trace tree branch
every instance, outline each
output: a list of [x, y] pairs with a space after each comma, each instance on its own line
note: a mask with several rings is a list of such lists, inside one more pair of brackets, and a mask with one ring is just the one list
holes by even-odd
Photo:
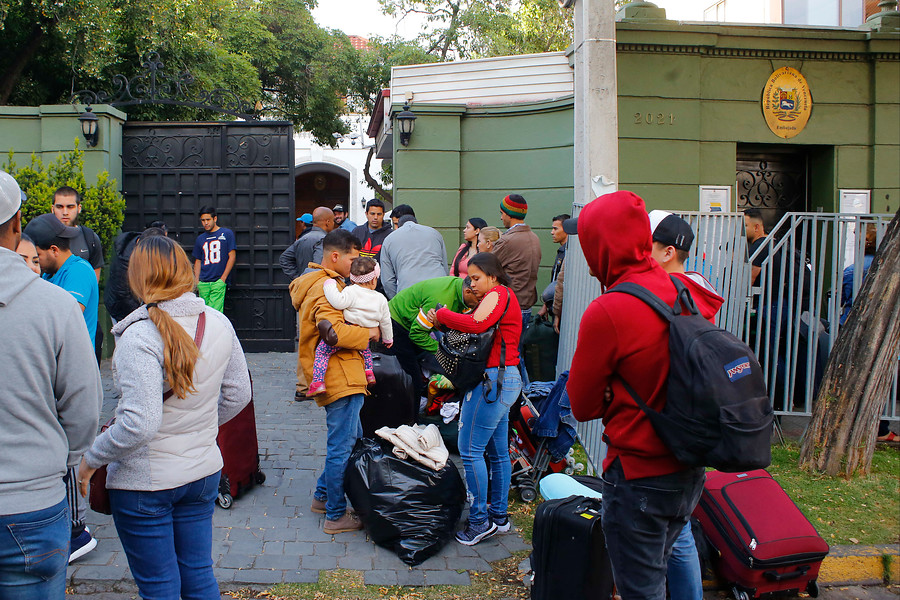
[[375, 146], [371, 146], [369, 150], [364, 167], [363, 173], [364, 178], [368, 185], [386, 201], [391, 204], [393, 204], [393, 200], [392, 193], [386, 191], [372, 175], [370, 171], [371, 161], [375, 152]]

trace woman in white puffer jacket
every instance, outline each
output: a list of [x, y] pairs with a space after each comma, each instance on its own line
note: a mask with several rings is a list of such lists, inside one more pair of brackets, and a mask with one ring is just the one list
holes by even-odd
[[[108, 463], [107, 486], [116, 527], [141, 596], [156, 599], [218, 599], [220, 595], [213, 573], [211, 553], [212, 517], [223, 462], [216, 441], [218, 426], [235, 416], [250, 402], [251, 388], [244, 354], [230, 322], [222, 313], [210, 308], [192, 292], [195, 285], [191, 265], [183, 249], [169, 238], [158, 236], [138, 240], [129, 264], [129, 284], [142, 305], [113, 328], [117, 341], [113, 362], [115, 381], [121, 392], [114, 423], [98, 436], [84, 457], [78, 474], [84, 495], [94, 470]], [[195, 342], [199, 330], [204, 331], [199, 346]]]

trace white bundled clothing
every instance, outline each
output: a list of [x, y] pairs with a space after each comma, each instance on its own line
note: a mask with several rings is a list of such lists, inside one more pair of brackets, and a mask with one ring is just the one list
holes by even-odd
[[441, 407], [440, 414], [445, 424], [448, 424], [458, 417], [460, 410], [460, 402], [445, 402]]
[[384, 295], [374, 290], [358, 285], [349, 285], [341, 291], [337, 289], [336, 281], [330, 278], [325, 280], [323, 287], [325, 297], [335, 309], [343, 311], [344, 320], [348, 323], [369, 328], [380, 327], [382, 342], [388, 344], [393, 342], [392, 322], [388, 302]]
[[449, 458], [449, 453], [441, 437], [440, 432], [435, 424], [426, 425], [402, 425], [395, 429], [383, 427], [375, 431], [376, 435], [394, 444], [393, 454], [402, 459], [410, 458], [436, 471], [443, 469]]

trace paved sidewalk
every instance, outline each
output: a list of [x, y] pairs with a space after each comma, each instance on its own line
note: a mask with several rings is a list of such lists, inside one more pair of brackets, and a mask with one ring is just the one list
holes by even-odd
[[[490, 562], [506, 558], [513, 552], [530, 548], [516, 532], [500, 535], [472, 547], [465, 547], [452, 540], [438, 555], [411, 569], [391, 551], [376, 546], [363, 531], [330, 536], [322, 532], [323, 516], [309, 512], [313, 489], [325, 459], [325, 411], [310, 401], [294, 402], [296, 355], [281, 353], [247, 354], [254, 382], [255, 402], [262, 468], [266, 475], [266, 482], [235, 501], [230, 511], [217, 508], [214, 516], [213, 551], [216, 577], [221, 584], [249, 584], [268, 585], [284, 582], [317, 582], [320, 571], [341, 568], [364, 571], [366, 584], [387, 585], [421, 585], [470, 584], [468, 571], [490, 572]], [[88, 511], [88, 526], [99, 542], [96, 549], [69, 567], [69, 579], [73, 586], [124, 592], [135, 588], [111, 517]], [[101, 370], [105, 393], [102, 423], [110, 416], [115, 408], [109, 365], [106, 360]]]

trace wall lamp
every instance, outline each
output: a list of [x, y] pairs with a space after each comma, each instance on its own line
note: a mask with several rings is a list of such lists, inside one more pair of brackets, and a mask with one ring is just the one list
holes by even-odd
[[78, 118], [81, 124], [82, 132], [89, 148], [97, 145], [98, 141], [99, 118], [93, 113], [91, 107], [87, 106], [84, 113], [81, 114]]
[[410, 139], [415, 127], [416, 116], [410, 109], [409, 104], [405, 104], [403, 109], [396, 117], [400, 134], [400, 142], [403, 147], [408, 146]]

